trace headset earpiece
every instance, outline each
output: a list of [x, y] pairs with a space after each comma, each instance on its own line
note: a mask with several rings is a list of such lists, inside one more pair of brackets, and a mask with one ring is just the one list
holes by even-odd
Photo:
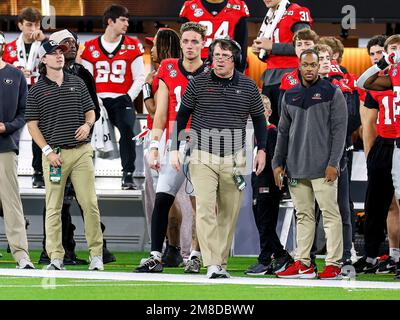
[[239, 43], [232, 39], [228, 38], [216, 38], [218, 39], [214, 39], [214, 40], [209, 47], [209, 51], [207, 61], [211, 64], [212, 64], [213, 58], [213, 53], [215, 45], [215, 41], [218, 40], [222, 39], [226, 41], [229, 41], [233, 47], [235, 47], [237, 50], [236, 54], [233, 55], [234, 62], [236, 67], [241, 64], [242, 60], [242, 50], [240, 45], [239, 44]]

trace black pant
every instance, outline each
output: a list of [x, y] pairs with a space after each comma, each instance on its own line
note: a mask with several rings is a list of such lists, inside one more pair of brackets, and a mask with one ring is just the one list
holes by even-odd
[[260, 245], [260, 253], [258, 259], [259, 263], [266, 265], [271, 261], [271, 255], [278, 257], [282, 256], [285, 252], [283, 247], [276, 232], [277, 222], [279, 214], [279, 206], [282, 195], [279, 193], [260, 193], [258, 188], [253, 188], [253, 212], [257, 228], [259, 233]]
[[109, 119], [113, 125], [117, 127], [120, 133], [119, 147], [122, 167], [123, 172], [133, 172], [135, 169], [135, 161], [136, 157], [135, 142], [131, 140], [135, 136], [134, 131], [134, 126], [136, 118], [135, 111], [132, 102], [127, 94], [114, 99], [110, 98], [103, 99], [103, 104], [107, 111]]
[[270, 100], [271, 104], [272, 112], [271, 116], [269, 118], [269, 122], [277, 126], [279, 121], [280, 113], [279, 107], [280, 89], [279, 90], [280, 84], [276, 84], [274, 85], [264, 85], [262, 89], [262, 93], [267, 96]]
[[367, 159], [368, 184], [366, 193], [365, 204], [365, 213], [366, 217], [364, 231], [366, 256], [373, 258], [378, 256], [380, 244], [385, 239], [385, 235], [384, 231], [386, 226], [386, 220], [394, 192], [392, 177], [391, 173], [392, 165], [392, 157], [394, 148], [393, 139], [385, 139], [378, 136], [369, 153]]
[[[63, 247], [66, 252], [75, 252], [76, 243], [74, 239], [74, 232], [76, 228], [72, 222], [70, 208], [72, 201], [75, 197], [75, 192], [72, 184], [70, 180], [68, 179], [66, 184], [64, 196], [64, 200], [61, 213], [62, 229], [62, 243]], [[44, 234], [42, 245], [43, 243], [43, 249], [45, 252], [46, 234], [45, 229], [45, 225], [46, 207], [44, 207], [43, 212], [43, 236]], [[103, 235], [105, 230], [105, 226], [101, 221], [100, 223], [101, 228]], [[78, 202], [77, 203], [81, 213], [82, 219], [84, 218], [82, 209]], [[106, 242], [103, 238], [103, 246], [106, 247]]]
[[38, 145], [32, 140], [32, 156], [33, 154], [32, 162], [32, 166], [34, 170], [34, 171], [43, 172], [42, 161], [42, 151]]

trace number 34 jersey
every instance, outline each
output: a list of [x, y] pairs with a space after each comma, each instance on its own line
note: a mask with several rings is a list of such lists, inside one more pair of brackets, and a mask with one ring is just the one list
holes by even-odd
[[159, 80], [164, 82], [168, 89], [169, 93], [167, 124], [166, 125], [167, 132], [166, 133], [166, 138], [168, 141], [170, 133], [173, 128], [174, 123], [180, 106], [182, 97], [189, 82], [194, 77], [204, 72], [207, 72], [208, 68], [204, 64], [195, 71], [196, 72], [191, 73], [185, 70], [182, 63], [182, 60], [176, 59], [164, 59], [161, 63], [157, 73]]
[[81, 58], [89, 62], [93, 65], [93, 74], [96, 84], [96, 90], [98, 94], [105, 93], [109, 93], [126, 94], [133, 84], [133, 76], [131, 66], [134, 60], [139, 56], [143, 55], [144, 51], [142, 44], [136, 39], [126, 36], [122, 36], [120, 43], [112, 53], [107, 52], [104, 48], [101, 43], [100, 37], [90, 40], [85, 43], [85, 47], [81, 55]]
[[238, 0], [228, 0], [226, 5], [218, 14], [214, 15], [206, 10], [203, 5], [201, 0], [189, 0], [184, 3], [179, 16], [185, 18], [190, 21], [199, 23], [207, 27], [207, 31], [205, 39], [205, 46], [202, 50], [201, 56], [203, 60], [207, 58], [209, 46], [215, 38], [223, 38], [228, 36], [232, 39], [234, 39], [235, 28], [237, 24], [242, 17], [249, 17], [249, 11], [244, 1]]

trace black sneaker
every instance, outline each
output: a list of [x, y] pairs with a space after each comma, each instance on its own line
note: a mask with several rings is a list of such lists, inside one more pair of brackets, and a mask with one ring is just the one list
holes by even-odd
[[375, 273], [378, 268], [378, 259], [375, 264], [369, 263], [366, 261], [367, 257], [363, 256], [365, 257], [361, 257], [357, 262], [356, 261], [353, 265], [355, 269], [356, 273]]
[[286, 251], [282, 256], [278, 257], [273, 259], [272, 264], [273, 268], [272, 269], [273, 274], [275, 274], [277, 272], [281, 272], [285, 270], [288, 266], [290, 264], [294, 262], [294, 261], [291, 255]]
[[66, 251], [64, 256], [63, 263], [65, 265], [87, 265], [89, 264], [87, 260], [81, 259], [77, 257], [75, 253], [70, 251]]
[[378, 267], [376, 271], [376, 274], [382, 274], [395, 273], [396, 271], [396, 263], [391, 256], [386, 256], [385, 259], [381, 259], [378, 264]]
[[395, 280], [400, 280], [400, 261], [396, 263], [396, 271]]
[[249, 267], [244, 273], [248, 275], [261, 275], [272, 274], [272, 265], [271, 263], [267, 264], [263, 264], [258, 262]]
[[40, 257], [38, 263], [39, 264], [44, 264], [49, 265], [50, 263], [50, 259], [47, 254], [46, 251], [43, 250], [40, 255]]
[[163, 255], [162, 260], [162, 264], [166, 267], [178, 267], [183, 265], [183, 258], [180, 251], [180, 247], [177, 247], [169, 245], [168, 246]]
[[34, 173], [32, 177], [32, 187], [35, 188], [43, 188], [45, 187], [43, 175], [43, 172], [38, 171], [34, 171]]
[[137, 187], [133, 181], [133, 172], [123, 172], [123, 178], [122, 176], [121, 186], [122, 190], [137, 190]]
[[142, 273], [159, 273], [163, 271], [163, 266], [160, 260], [157, 259], [152, 256], [148, 257], [150, 258], [144, 260], [140, 265], [140, 266], [135, 269], [135, 272]]
[[103, 247], [103, 264], [105, 264], [109, 263], [114, 262], [116, 261], [116, 257], [105, 247]]

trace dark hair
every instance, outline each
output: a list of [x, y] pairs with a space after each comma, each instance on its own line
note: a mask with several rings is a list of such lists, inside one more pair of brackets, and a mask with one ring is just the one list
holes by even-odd
[[180, 32], [181, 36], [184, 32], [188, 31], [192, 31], [196, 32], [200, 34], [202, 38], [202, 40], [204, 40], [207, 30], [207, 28], [199, 23], [193, 22], [185, 22], [181, 27]]
[[103, 14], [103, 23], [106, 28], [108, 24], [108, 20], [110, 19], [114, 22], [120, 17], [124, 17], [129, 18], [129, 12], [127, 8], [123, 6], [115, 4], [113, 4], [107, 8], [106, 9]]
[[182, 53], [180, 45], [180, 36], [175, 30], [167, 28], [162, 28], [157, 31], [156, 37], [156, 41], [155, 43], [157, 51], [158, 60], [161, 61], [168, 58], [181, 58]]
[[311, 54], [316, 55], [319, 61], [319, 55], [317, 51], [313, 49], [308, 49], [304, 51], [303, 51], [300, 56], [300, 60], [301, 60], [303, 56]]
[[40, 63], [39, 61], [38, 70], [40, 75], [46, 75], [47, 73], [46, 65], [41, 61]]
[[379, 46], [383, 48], [385, 44], [385, 42], [387, 38], [385, 35], [375, 35], [369, 40], [367, 44], [367, 50], [369, 55], [371, 47], [375, 46], [375, 45]]
[[341, 63], [344, 51], [344, 47], [342, 42], [338, 39], [332, 36], [328, 36], [330, 37], [322, 37], [319, 39], [319, 43], [328, 45], [332, 49], [333, 53], [334, 54], [338, 53], [339, 55], [337, 59], [336, 59], [339, 64]]
[[25, 21], [34, 22], [40, 22], [42, 18], [42, 16], [39, 10], [33, 7], [27, 7], [23, 9], [22, 10], [19, 14], [17, 19], [18, 23], [23, 23], [24, 19]]
[[296, 41], [305, 40], [313, 41], [315, 45], [319, 39], [319, 38], [318, 34], [314, 31], [310, 29], [306, 28], [296, 31], [293, 37], [293, 45], [295, 45]]

